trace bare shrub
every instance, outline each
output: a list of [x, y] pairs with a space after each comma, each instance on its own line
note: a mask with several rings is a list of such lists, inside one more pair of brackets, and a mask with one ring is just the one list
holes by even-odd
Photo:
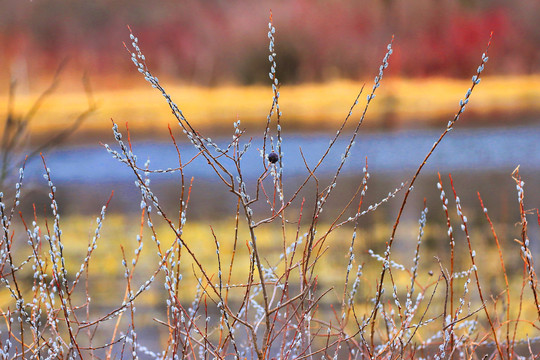
[[[11, 300], [2, 310], [4, 321], [0, 346], [3, 358], [228, 358], [272, 359], [337, 358], [371, 359], [424, 358], [514, 358], [520, 355], [533, 358], [538, 341], [527, 344], [524, 355], [519, 345], [518, 329], [527, 326], [529, 331], [538, 330], [540, 311], [536, 274], [529, 246], [523, 181], [515, 170], [521, 220], [520, 255], [523, 261], [523, 285], [516, 295], [510, 287], [499, 241], [486, 209], [481, 204], [499, 250], [502, 275], [505, 281], [504, 296], [490, 298], [481, 285], [474, 241], [469, 236], [468, 221], [452, 182], [450, 186], [459, 224], [466, 237], [469, 266], [463, 270], [454, 269], [455, 250], [453, 217], [441, 177], [437, 184], [447, 222], [446, 233], [438, 235], [450, 240], [450, 268], [439, 259], [440, 273], [427, 276], [420, 275], [421, 251], [428, 210], [426, 205], [420, 213], [417, 241], [410, 268], [394, 261], [392, 255], [398, 227], [409, 196], [422, 169], [445, 136], [453, 129], [466, 107], [488, 60], [487, 49], [454, 118], [450, 120], [410, 180], [389, 192], [387, 196], [370, 205], [364, 202], [370, 176], [367, 161], [355, 193], [329, 223], [320, 221], [320, 215], [340, 184], [340, 176], [370, 105], [381, 82], [393, 51], [390, 42], [356, 125], [350, 134], [345, 131], [364, 89], [356, 96], [342, 124], [317, 163], [309, 164], [304, 160], [306, 174], [299, 188], [285, 190], [286, 156], [282, 151], [283, 136], [279, 84], [276, 73], [275, 30], [270, 16], [268, 36], [271, 87], [273, 95], [261, 143], [254, 145], [239, 121], [234, 122], [232, 139], [225, 147], [203, 136], [182, 112], [157, 78], [150, 72], [136, 36], [130, 33], [131, 44], [126, 46], [136, 67], [148, 82], [162, 94], [186, 137], [213, 171], [223, 189], [235, 195], [236, 211], [230, 214], [232, 225], [230, 236], [222, 240], [210, 226], [215, 250], [215, 263], [201, 260], [200, 245], [186, 240], [186, 227], [191, 183], [183, 176], [192, 159], [183, 159], [171, 130], [172, 145], [178, 150], [178, 167], [166, 169], [151, 169], [149, 160], [141, 166], [134, 151], [129, 134], [126, 138], [113, 120], [115, 146], [103, 145], [111, 155], [130, 169], [141, 195], [141, 231], [134, 254], [121, 250], [125, 279], [124, 300], [110, 311], [95, 312], [88, 284], [90, 277], [89, 264], [97, 247], [108, 204], [104, 205], [96, 221], [95, 235], [89, 242], [86, 256], [76, 273], [68, 272], [53, 175], [43, 159], [52, 215], [43, 228], [37, 225], [37, 215], [31, 222], [22, 218], [28, 246], [14, 251], [15, 218], [24, 176], [24, 165], [20, 170], [12, 206], [0, 203], [3, 230], [1, 246], [1, 281]], [[405, 193], [382, 255], [370, 250], [370, 262], [358, 264], [357, 239], [360, 218], [394, 199], [399, 192]], [[153, 285], [163, 286], [165, 318], [156, 319], [167, 335], [167, 341], [158, 350], [139, 336], [136, 306]], [[151, 186], [150, 175], [176, 172], [180, 180], [178, 217], [166, 212]], [[323, 283], [331, 238], [338, 231], [348, 232], [348, 247], [339, 282], [327, 287]], [[255, 146], [260, 153], [260, 174], [254, 183], [246, 183], [242, 157]], [[157, 261], [141, 282], [136, 276], [141, 253], [150, 247], [157, 253]], [[260, 241], [260, 233], [270, 227], [281, 252], [277, 258], [267, 254]], [[335, 170], [327, 184], [318, 177], [319, 166], [326, 161], [335, 161]], [[340, 159], [329, 159], [328, 155], [338, 138], [349, 137]], [[313, 206], [305, 205], [306, 196], [315, 199]], [[338, 298], [326, 311], [328, 297]], [[196, 296], [189, 301], [186, 295], [192, 291]], [[530, 317], [531, 304], [535, 308], [534, 319]], [[232, 251], [222, 251], [225, 241], [228, 246]], [[373, 293], [364, 292], [374, 284]]]

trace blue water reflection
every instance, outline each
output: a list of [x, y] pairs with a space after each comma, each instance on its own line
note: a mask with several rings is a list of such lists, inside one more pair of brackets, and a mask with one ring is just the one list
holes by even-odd
[[[507, 128], [496, 127], [487, 129], [457, 128], [448, 134], [430, 159], [424, 171], [429, 172], [484, 171], [502, 171], [510, 173], [518, 164], [529, 170], [540, 170], [540, 126], [531, 126]], [[434, 142], [440, 136], [440, 131], [432, 130], [415, 130], [411, 131], [381, 132], [359, 134], [353, 147], [349, 161], [343, 170], [349, 174], [361, 171], [367, 156], [371, 173], [382, 173], [412, 171], [418, 167]], [[90, 183], [121, 182], [134, 180], [133, 175], [127, 167], [111, 157], [102, 146], [97, 145], [65, 148], [46, 154], [47, 164], [52, 170], [55, 182]], [[284, 134], [283, 150], [284, 154], [284, 171], [286, 176], [293, 177], [307, 173], [299, 151], [300, 147], [310, 167], [314, 166], [327, 147], [331, 138], [330, 134], [295, 134]], [[151, 160], [151, 168], [173, 168], [178, 166], [178, 157], [175, 149], [170, 142], [140, 142], [134, 144], [133, 150], [137, 155], [141, 168], [147, 159]], [[259, 176], [262, 170], [262, 162], [258, 150], [262, 145], [261, 138], [254, 138], [250, 149], [243, 159], [244, 176], [251, 178]], [[339, 162], [349, 139], [348, 134], [336, 143], [326, 160], [319, 169], [321, 175], [332, 173]], [[193, 176], [199, 179], [212, 179], [216, 176], [203, 158], [199, 157], [185, 169], [185, 176]], [[198, 152], [187, 142], [179, 144], [183, 162], [189, 161]], [[27, 167], [26, 175], [30, 177], [42, 176], [43, 171], [41, 162], [34, 160]], [[221, 145], [226, 146], [226, 138], [216, 141]], [[171, 175], [162, 175], [166, 180]]]

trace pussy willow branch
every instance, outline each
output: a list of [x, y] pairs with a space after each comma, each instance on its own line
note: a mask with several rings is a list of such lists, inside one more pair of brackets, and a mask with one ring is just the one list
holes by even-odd
[[[480, 84], [480, 76], [488, 59], [488, 52], [493, 34], [491, 32], [485, 52], [482, 56], [481, 64], [478, 68], [476, 74], [472, 79], [472, 84], [466, 93], [465, 100], [460, 100], [460, 105], [457, 113], [447, 126], [443, 132], [435, 142], [427, 154], [410, 181], [410, 185], [406, 192], [394, 224], [392, 230], [387, 246], [388, 250], [392, 247], [400, 220], [409, 196], [413, 188], [415, 181], [430, 157], [443, 139], [453, 128], [453, 127], [465, 109], [465, 107], [469, 100], [470, 96], [476, 85]], [[377, 290], [374, 304], [373, 311], [365, 324], [367, 325], [370, 320], [371, 322], [372, 345], [373, 347], [373, 336], [375, 328], [375, 321], [382, 296], [382, 290], [387, 269], [387, 265], [383, 263], [383, 266], [380, 277], [378, 281]], [[385, 259], [388, 261], [390, 256], [390, 251], [386, 251]]]
[[467, 219], [463, 212], [459, 198], [457, 194], [454, 186], [452, 177], [450, 176], [451, 187], [453, 192], [456, 203], [456, 208], [458, 215], [461, 219], [462, 225], [462, 229], [465, 234], [472, 265], [474, 270], [474, 274], [478, 291], [478, 294], [483, 305], [485, 314], [490, 326], [493, 335], [493, 339], [500, 357], [502, 360], [504, 357], [499, 342], [496, 331], [495, 326], [487, 309], [486, 303], [481, 286], [478, 274], [478, 269], [476, 263], [475, 257], [475, 252], [472, 247], [467, 224]]

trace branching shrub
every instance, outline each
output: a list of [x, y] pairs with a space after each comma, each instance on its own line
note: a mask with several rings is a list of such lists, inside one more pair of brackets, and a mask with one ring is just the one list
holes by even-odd
[[[171, 130], [171, 140], [178, 152], [178, 167], [152, 170], [149, 160], [141, 167], [128, 134], [124, 137], [115, 121], [112, 126], [116, 146], [103, 145], [112, 156], [130, 169], [141, 195], [141, 228], [133, 254], [121, 248], [126, 289], [110, 289], [125, 294], [123, 302], [105, 311], [95, 308], [89, 287], [92, 277], [89, 267], [95, 253], [109, 202], [102, 207], [84, 259], [76, 272], [68, 269], [53, 174], [43, 159], [53, 218], [39, 227], [37, 214], [31, 222], [20, 215], [28, 246], [14, 244], [17, 215], [24, 175], [24, 165], [20, 170], [12, 205], [0, 203], [3, 230], [1, 244], [1, 282], [11, 299], [0, 308], [5, 321], [0, 339], [1, 358], [68, 358], [277, 359], [332, 358], [367, 359], [428, 358], [511, 358], [535, 355], [535, 340], [521, 350], [519, 333], [539, 330], [540, 308], [538, 285], [528, 236], [524, 186], [517, 168], [513, 175], [517, 186], [521, 224], [520, 255], [523, 262], [523, 283], [517, 294], [511, 287], [496, 231], [479, 195], [480, 202], [496, 243], [505, 284], [503, 294], [488, 294], [482, 286], [474, 243], [469, 234], [469, 223], [452, 182], [448, 196], [440, 176], [437, 184], [446, 221], [446, 231], [450, 246], [450, 266], [439, 259], [440, 272], [425, 276], [420, 273], [421, 253], [428, 212], [426, 204], [420, 213], [416, 248], [411, 250], [412, 266], [408, 268], [392, 259], [401, 217], [419, 174], [444, 137], [453, 129], [465, 109], [483, 71], [491, 39], [454, 118], [450, 120], [410, 180], [376, 202], [366, 206], [365, 197], [370, 177], [367, 160], [354, 195], [328, 223], [319, 219], [330, 197], [338, 190], [342, 170], [383, 77], [393, 51], [391, 40], [355, 127], [349, 134], [345, 126], [351, 121], [364, 89], [356, 96], [344, 120], [317, 163], [311, 165], [304, 159], [306, 174], [298, 188], [285, 190], [287, 155], [282, 152], [284, 137], [275, 49], [275, 30], [270, 16], [268, 36], [272, 99], [261, 144], [254, 144], [238, 120], [234, 124], [232, 139], [225, 147], [199, 133], [150, 70], [136, 36], [130, 31], [131, 44], [126, 46], [138, 71], [165, 99], [184, 134], [213, 171], [219, 186], [235, 195], [235, 211], [231, 216], [231, 233], [224, 239], [210, 227], [216, 260], [201, 259], [201, 242], [189, 241], [186, 226], [191, 186], [184, 173], [193, 159], [183, 159]], [[404, 194], [382, 254], [369, 250], [371, 262], [359, 264], [358, 241], [359, 219], [391, 201], [400, 193]], [[144, 304], [144, 297], [152, 286], [162, 286], [164, 317], [154, 319], [167, 337], [162, 344], [146, 343], [135, 308]], [[169, 214], [152, 188], [150, 176], [165, 173], [178, 173], [180, 194], [178, 216]], [[334, 234], [348, 234], [348, 247], [339, 282], [327, 286], [325, 264]], [[457, 221], [466, 237], [469, 265], [464, 271], [454, 268], [456, 252], [453, 225]], [[255, 182], [246, 182], [244, 156], [249, 151], [260, 152], [260, 174]], [[143, 251], [155, 251], [158, 257], [151, 271], [136, 275]], [[327, 184], [319, 177], [318, 168], [324, 161], [335, 161], [335, 170]], [[268, 253], [260, 240], [265, 229], [269, 229], [280, 254]], [[340, 137], [350, 138], [339, 160], [328, 156]], [[449, 202], [455, 201], [457, 218], [450, 209]], [[306, 205], [307, 197], [314, 199], [313, 206]], [[373, 293], [365, 293], [374, 284]]]

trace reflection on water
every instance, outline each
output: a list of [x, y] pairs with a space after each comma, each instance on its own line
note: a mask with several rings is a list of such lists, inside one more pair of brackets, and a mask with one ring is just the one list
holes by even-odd
[[[448, 134], [430, 160], [423, 172], [498, 171], [509, 173], [519, 164], [525, 169], [532, 171], [540, 170], [540, 126], [526, 126], [528, 127], [480, 129], [457, 128]], [[440, 136], [440, 131], [428, 130], [416, 130], [412, 131], [382, 132], [364, 134], [360, 133], [352, 149], [350, 161], [344, 170], [349, 174], [361, 171], [367, 155], [371, 173], [401, 172], [414, 170], [421, 162], [433, 143]], [[97, 145], [64, 149], [47, 154], [47, 161], [57, 183], [74, 182], [99, 184], [132, 180], [133, 176], [127, 168], [115, 160], [101, 147]], [[324, 152], [331, 138], [331, 134], [285, 134], [283, 144], [285, 177], [292, 177], [307, 174], [299, 150], [301, 149], [309, 165], [313, 166]], [[151, 168], [174, 168], [178, 164], [176, 151], [170, 142], [147, 142], [133, 144], [141, 167], [147, 159], [151, 159]], [[262, 166], [258, 148], [262, 148], [261, 138], [254, 138], [250, 149], [243, 159], [244, 175], [252, 178], [260, 175]], [[348, 136], [344, 136], [337, 143], [326, 161], [319, 170], [321, 174], [329, 174], [334, 170], [348, 142]], [[201, 157], [185, 169], [186, 176], [207, 180], [216, 178], [212, 170]], [[197, 151], [188, 143], [180, 143], [180, 149], [184, 162], [194, 157]], [[33, 161], [28, 167], [27, 174], [37, 178], [42, 172], [42, 167], [39, 161]], [[225, 145], [227, 140], [223, 139], [216, 141], [221, 145]]]
[[[408, 207], [420, 208], [424, 197], [438, 199], [436, 171], [444, 175], [452, 173], [464, 204], [478, 208], [477, 191], [481, 192], [490, 209], [505, 214], [515, 203], [515, 187], [510, 175], [517, 165], [521, 165], [521, 173], [526, 184], [527, 202], [533, 207], [540, 202], [540, 193], [532, 191], [540, 186], [540, 126], [482, 129], [457, 128], [447, 135], [428, 162], [417, 183]], [[60, 202], [61, 211], [95, 213], [107, 199], [112, 189], [116, 192], [110, 211], [126, 212], [138, 211], [140, 196], [133, 183], [134, 177], [129, 168], [111, 157], [102, 146], [98, 145], [60, 149], [45, 156], [59, 190], [57, 196]], [[337, 210], [354, 192], [359, 183], [366, 156], [371, 176], [367, 200], [369, 204], [378, 201], [403, 181], [407, 182], [441, 133], [433, 130], [414, 130], [393, 132], [359, 133], [348, 162], [343, 171], [336, 191], [327, 206], [327, 211]], [[185, 179], [194, 178], [189, 214], [190, 218], [221, 217], [235, 205], [232, 194], [225, 189], [201, 156], [185, 168]], [[309, 166], [313, 167], [328, 146], [331, 134], [296, 134], [284, 134], [283, 142], [285, 185], [286, 192], [293, 192], [307, 174], [299, 149], [301, 150]], [[140, 167], [149, 158], [151, 168], [173, 168], [179, 166], [175, 147], [169, 142], [135, 142], [132, 149], [138, 156]], [[169, 209], [177, 209], [179, 174], [151, 174], [153, 188]], [[261, 138], [253, 138], [251, 147], [242, 160], [243, 172], [248, 184], [261, 174], [262, 164], [258, 149], [262, 147]], [[325, 186], [340, 160], [349, 138], [345, 135], [336, 145], [317, 172], [321, 186]], [[34, 160], [27, 165], [26, 180], [39, 184], [43, 182], [41, 161]], [[197, 153], [191, 144], [185, 142], [179, 144], [184, 164]], [[389, 207], [379, 209], [380, 213], [389, 212], [385, 217], [393, 218], [396, 210], [391, 202]], [[304, 195], [309, 206], [314, 184], [310, 183]], [[226, 139], [219, 139], [217, 143], [226, 145]], [[45, 195], [43, 202], [49, 201]]]

